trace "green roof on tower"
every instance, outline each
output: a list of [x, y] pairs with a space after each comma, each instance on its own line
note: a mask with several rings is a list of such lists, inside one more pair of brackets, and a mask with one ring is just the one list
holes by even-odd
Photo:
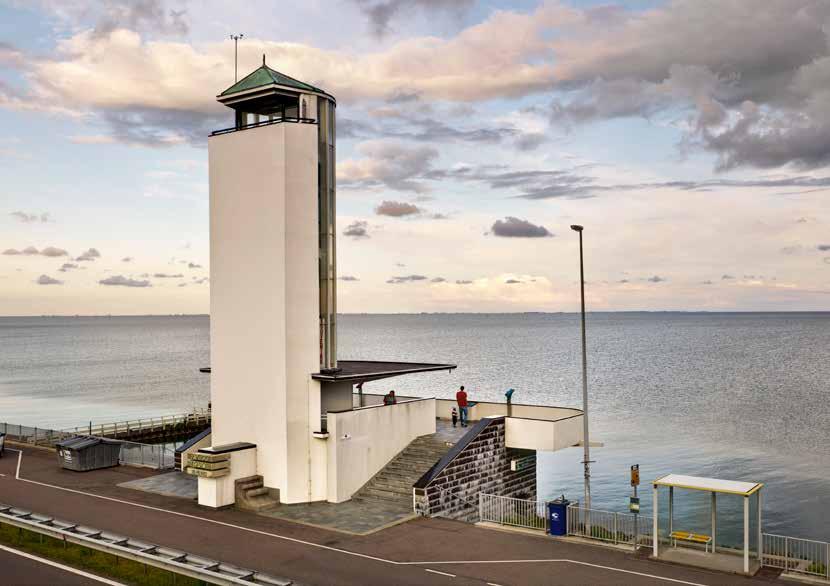
[[265, 57], [263, 54], [263, 65], [249, 74], [230, 87], [219, 94], [220, 97], [229, 95], [275, 84], [281, 86], [293, 88], [302, 91], [330, 95], [321, 89], [281, 73], [269, 67], [265, 63]]

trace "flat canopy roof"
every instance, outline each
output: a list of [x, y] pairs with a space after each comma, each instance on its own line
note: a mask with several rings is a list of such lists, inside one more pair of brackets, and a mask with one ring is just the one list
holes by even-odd
[[728, 480], [682, 475], [674, 474], [670, 474], [653, 481], [654, 486], [665, 486], [719, 493], [726, 493], [744, 496], [749, 496], [764, 486], [761, 483]]
[[338, 370], [331, 372], [323, 372], [311, 374], [313, 379], [326, 382], [350, 381], [355, 383], [381, 379], [407, 374], [445, 370], [449, 371], [458, 367], [454, 364], [416, 363], [377, 361], [338, 360]]

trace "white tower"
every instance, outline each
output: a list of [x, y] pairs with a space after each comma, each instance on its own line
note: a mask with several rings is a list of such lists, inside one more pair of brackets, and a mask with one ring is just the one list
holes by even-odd
[[263, 65], [218, 96], [219, 102], [235, 110], [235, 127], [212, 133], [209, 142], [211, 273], [211, 396], [213, 409], [212, 446], [244, 442], [256, 444], [256, 473], [262, 476], [266, 487], [279, 490], [280, 502], [291, 503], [325, 499], [325, 446], [316, 450], [311, 435], [321, 427], [321, 387], [311, 374], [336, 371], [335, 162], [335, 99], [322, 90], [268, 68], [263, 55]]

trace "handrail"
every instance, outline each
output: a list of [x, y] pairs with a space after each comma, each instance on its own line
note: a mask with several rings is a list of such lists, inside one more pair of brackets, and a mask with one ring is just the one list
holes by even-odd
[[243, 130], [276, 124], [284, 122], [297, 123], [317, 124], [316, 119], [301, 117], [282, 117], [271, 120], [267, 120], [249, 124], [222, 129], [211, 132], [210, 137]]

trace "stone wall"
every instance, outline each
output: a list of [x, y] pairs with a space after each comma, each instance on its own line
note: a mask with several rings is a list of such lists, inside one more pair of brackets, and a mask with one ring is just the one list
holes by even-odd
[[[414, 487], [414, 506], [416, 513], [425, 516], [439, 516], [471, 522], [478, 521], [478, 494], [482, 493], [530, 499], [536, 499], [536, 475], [535, 452], [507, 449], [505, 441], [505, 421], [503, 417], [484, 419], [474, 425], [466, 436], [431, 470]], [[523, 470], [515, 472], [510, 471], [511, 459], [528, 456], [533, 458], [532, 464]]]

